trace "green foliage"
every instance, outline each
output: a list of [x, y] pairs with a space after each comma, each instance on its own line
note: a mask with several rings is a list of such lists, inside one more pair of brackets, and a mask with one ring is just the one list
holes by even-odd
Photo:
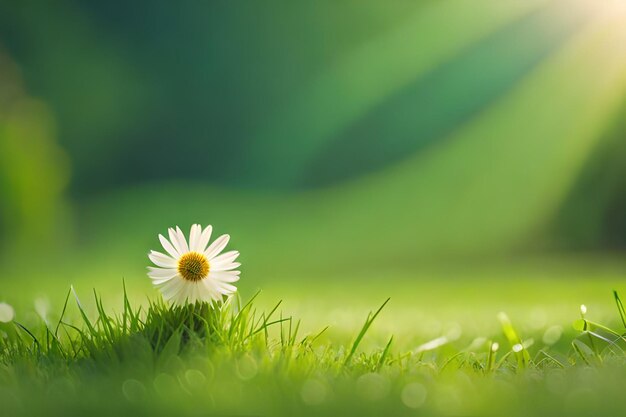
[[[0, 244], [4, 256], [9, 249], [14, 254], [31, 242], [50, 243], [64, 215], [62, 194], [69, 177], [67, 156], [57, 144], [55, 136], [55, 123], [50, 108], [42, 101], [31, 97], [24, 91], [17, 64], [10, 59], [0, 46], [0, 91], [4, 92], [0, 100]], [[66, 238], [60, 238], [55, 244], [63, 243]]]

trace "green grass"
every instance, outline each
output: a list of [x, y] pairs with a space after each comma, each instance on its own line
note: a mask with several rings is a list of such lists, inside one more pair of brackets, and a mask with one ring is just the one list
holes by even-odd
[[[4, 416], [59, 415], [321, 415], [608, 415], [619, 410], [619, 400], [626, 378], [626, 339], [622, 336], [626, 322], [623, 305], [616, 292], [613, 307], [608, 289], [605, 306], [614, 310], [608, 326], [590, 320], [591, 312], [581, 316], [573, 309], [568, 326], [548, 325], [533, 330], [501, 312], [497, 330], [478, 333], [459, 325], [441, 328], [436, 337], [416, 343], [406, 340], [398, 344], [393, 335], [376, 333], [376, 325], [393, 307], [387, 299], [339, 338], [325, 325], [308, 332], [298, 319], [281, 313], [281, 302], [267, 309], [258, 309], [256, 295], [243, 304], [238, 298], [215, 306], [204, 304], [170, 307], [159, 299], [135, 307], [124, 290], [120, 313], [109, 311], [95, 291], [90, 300], [81, 300], [72, 288], [55, 318], [50, 313], [39, 319], [27, 316], [27, 322], [18, 321], [0, 324], [0, 400]], [[409, 322], [413, 317], [391, 317]]]

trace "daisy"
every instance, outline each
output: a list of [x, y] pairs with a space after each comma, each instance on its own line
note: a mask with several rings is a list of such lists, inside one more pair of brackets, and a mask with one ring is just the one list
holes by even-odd
[[154, 285], [159, 288], [166, 299], [174, 304], [182, 305], [199, 301], [222, 301], [224, 296], [228, 296], [236, 292], [236, 287], [230, 283], [238, 281], [240, 272], [236, 270], [241, 264], [233, 261], [239, 256], [239, 251], [231, 251], [220, 254], [228, 243], [230, 236], [225, 234], [219, 237], [208, 246], [212, 231], [211, 224], [203, 230], [199, 224], [194, 224], [191, 228], [188, 243], [180, 227], [168, 228], [169, 239], [159, 234], [159, 239], [167, 254], [151, 251], [148, 255], [149, 259], [158, 267], [148, 267], [148, 275], [152, 280]]

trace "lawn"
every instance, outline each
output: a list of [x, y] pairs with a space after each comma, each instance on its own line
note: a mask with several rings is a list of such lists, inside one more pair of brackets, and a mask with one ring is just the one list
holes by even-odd
[[[399, 270], [319, 277], [302, 275], [299, 281], [266, 282], [258, 291], [242, 279], [240, 308], [236, 301], [214, 309], [205, 304], [173, 309], [163, 303], [144, 276], [125, 277], [128, 287], [125, 298], [121, 281], [116, 291], [113, 284], [96, 301], [87, 280], [77, 283], [75, 293], [59, 287], [32, 305], [34, 296], [16, 292], [9, 298], [17, 307], [15, 322], [1, 324], [0, 391], [4, 415], [315, 415], [609, 415], [619, 412], [622, 383], [626, 382], [623, 325], [611, 290], [626, 291], [621, 280], [625, 266], [622, 257], [566, 256], [427, 268], [418, 275]], [[615, 328], [615, 335], [593, 323], [582, 329], [580, 304], [587, 305], [586, 319]]]

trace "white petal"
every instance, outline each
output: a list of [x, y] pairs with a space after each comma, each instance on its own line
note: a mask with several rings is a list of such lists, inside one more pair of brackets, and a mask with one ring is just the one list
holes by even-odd
[[151, 261], [156, 265], [165, 268], [177, 268], [177, 261], [174, 259], [166, 255], [156, 251], [151, 251], [148, 256]]
[[196, 291], [197, 283], [191, 283], [191, 281], [188, 285], [187, 290], [187, 297], [186, 302], [190, 304], [191, 304], [195, 303], [196, 299]]
[[193, 286], [194, 296], [194, 303], [200, 301], [204, 301], [203, 292], [204, 288], [203, 284], [202, 286], [199, 282], [195, 282]]
[[169, 274], [165, 275], [162, 274], [161, 276], [158, 275], [150, 276], [150, 272], [148, 275], [152, 281], [153, 284], [158, 287], [159, 286], [164, 284], [173, 279], [178, 278], [178, 274], [172, 275], [174, 276], [169, 276]]
[[200, 293], [200, 289], [201, 285], [199, 282], [195, 282], [192, 286], [192, 290], [190, 302], [195, 303], [198, 301], [202, 300], [201, 294]]
[[209, 302], [212, 301], [212, 297], [210, 293], [206, 288], [206, 287], [199, 282], [196, 286], [196, 289], [198, 293], [198, 300], [205, 302]]
[[218, 282], [217, 285], [218, 290], [223, 293], [221, 294], [228, 295], [235, 292], [236, 292], [237, 288], [234, 286], [230, 284], [222, 282]]
[[182, 250], [182, 248], [178, 240], [178, 238], [175, 229], [171, 228], [168, 228], [168, 231], [169, 239], [171, 243], [179, 254], [182, 255], [187, 252]]
[[214, 280], [220, 282], [235, 282], [239, 280], [240, 279], [239, 275], [239, 271], [235, 271], [238, 273], [229, 272], [223, 271], [225, 272], [210, 272], [208, 279]]
[[208, 259], [210, 261], [224, 249], [228, 243], [230, 236], [225, 234], [216, 239], [205, 251], [205, 255]]
[[227, 271], [232, 270], [237, 268], [242, 265], [241, 264], [237, 262], [233, 262], [235, 263], [221, 264], [215, 265], [211, 263], [210, 267], [212, 271], [217, 271], [215, 272], [222, 271]]
[[190, 251], [197, 252], [202, 251], [198, 248], [198, 244], [199, 240], [202, 230], [201, 226], [198, 224], [193, 224], [191, 227], [190, 231], [189, 240], [189, 247]]
[[178, 242], [184, 252], [185, 253], [189, 252], [189, 245], [188, 247], [187, 241], [181, 229], [177, 226], [176, 229], [177, 236], [178, 238]]
[[182, 288], [184, 282], [182, 278], [178, 277], [158, 286], [159, 290], [160, 290], [166, 300], [171, 301]]
[[166, 278], [156, 279], [152, 278], [152, 282], [154, 285], [158, 287], [158, 286], [163, 285], [171, 281], [175, 280], [176, 277], [171, 277], [173, 278]]
[[215, 282], [209, 279], [206, 279], [202, 281], [202, 282], [206, 289], [209, 293], [212, 298], [216, 301], [220, 301], [221, 299], [221, 295], [217, 289]]
[[208, 290], [206, 286], [201, 283], [199, 283], [196, 287], [197, 290], [199, 295], [199, 299], [203, 301], [208, 302], [212, 301], [213, 298], [210, 291]]
[[173, 258], [177, 258], [181, 255], [171, 242], [167, 240], [163, 235], [159, 234], [159, 239], [163, 247]]
[[202, 233], [200, 238], [197, 244], [197, 251], [200, 253], [204, 252], [209, 241], [211, 236], [212, 230], [212, 226], [208, 225], [204, 230]]
[[227, 264], [232, 262], [233, 261], [240, 255], [238, 251], [230, 251], [222, 254], [213, 258], [211, 261], [211, 263], [216, 265], [221, 264]]
[[163, 293], [166, 297], [168, 301], [174, 304], [178, 304], [181, 295], [184, 291], [186, 286], [186, 281], [183, 279], [179, 279], [177, 285], [173, 285], [169, 288], [163, 290]]
[[168, 279], [173, 277], [177, 275], [178, 272], [177, 269], [167, 268], [162, 268], [148, 267], [148, 275], [150, 278], [157, 279]]
[[193, 289], [195, 284], [192, 283], [188, 281], [185, 281], [182, 291], [179, 293], [178, 297], [178, 301], [180, 305], [184, 305], [190, 302], [192, 295]]

